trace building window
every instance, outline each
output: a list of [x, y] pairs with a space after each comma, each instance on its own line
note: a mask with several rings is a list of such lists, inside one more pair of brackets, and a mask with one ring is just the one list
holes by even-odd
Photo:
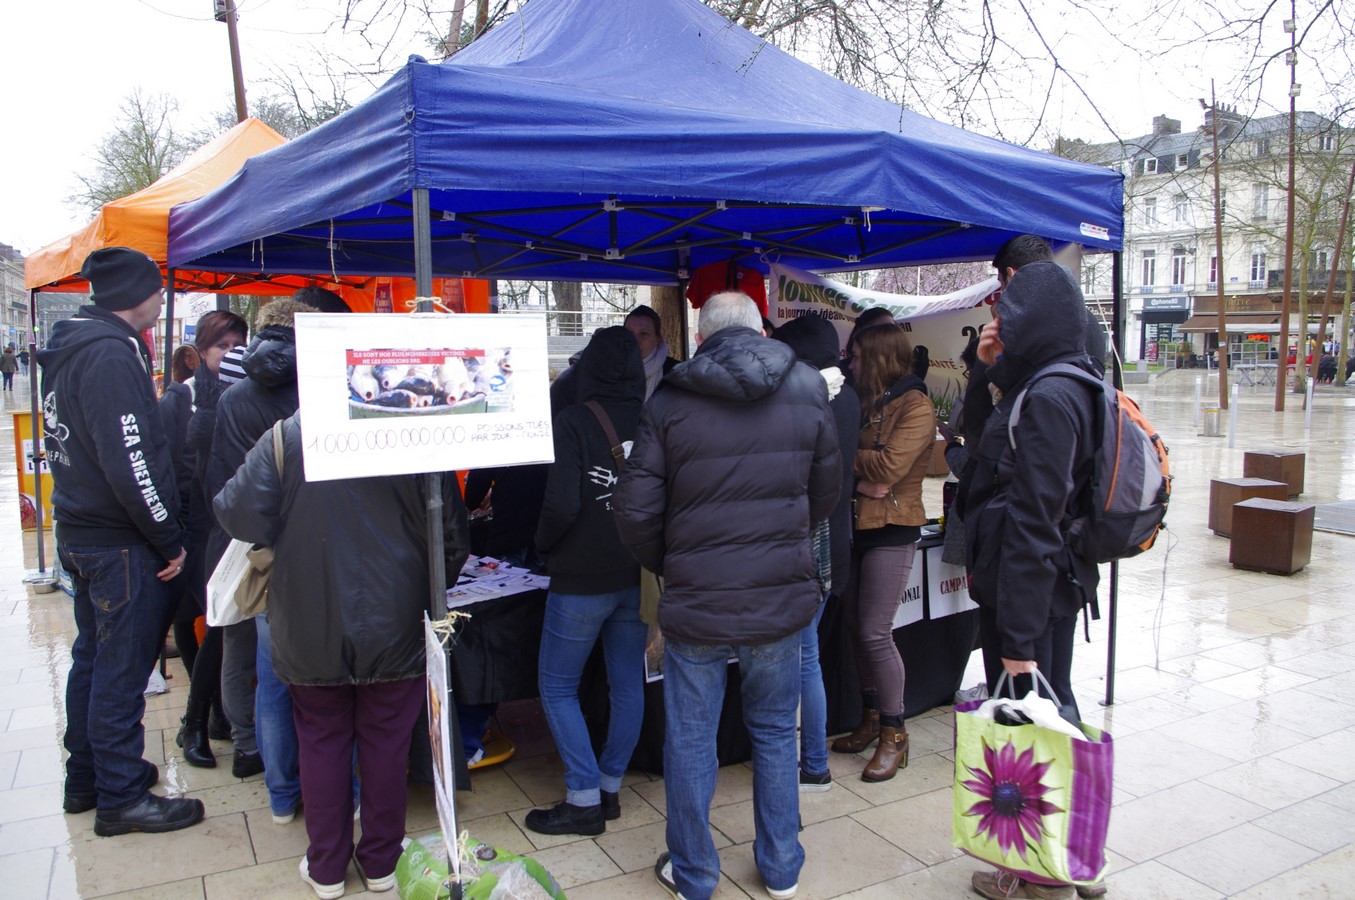
[[1252, 287], [1263, 286], [1266, 278], [1266, 255], [1264, 249], [1259, 247], [1253, 249], [1251, 256], [1249, 278]]
[[1145, 175], [1156, 174], [1158, 171], [1158, 161], [1155, 157], [1144, 158], [1143, 165], [1143, 171]]
[[1256, 220], [1264, 220], [1268, 218], [1268, 187], [1263, 184], [1253, 184], [1252, 188], [1253, 202], [1253, 218]]
[[1175, 212], [1174, 217], [1176, 223], [1186, 223], [1189, 218], [1189, 200], [1186, 194], [1179, 194], [1175, 196], [1174, 205]]
[[1257, 158], [1269, 155], [1270, 149], [1270, 143], [1269, 139], [1260, 139], [1255, 141], [1253, 146], [1254, 154]]
[[1184, 250], [1174, 250], [1171, 261], [1172, 269], [1172, 273], [1171, 282], [1175, 290], [1186, 284], [1187, 258], [1186, 254]]
[[1143, 224], [1146, 226], [1156, 226], [1158, 223], [1157, 206], [1157, 199], [1153, 197], [1143, 199]]
[[1326, 134], [1320, 136], [1320, 150], [1329, 152], [1336, 150], [1336, 139], [1334, 135]]
[[1324, 250], [1319, 250], [1316, 255], [1317, 265], [1317, 272], [1327, 272], [1329, 259], [1328, 252]]
[[1211, 256], [1209, 262], [1209, 276], [1208, 280], [1211, 287], [1216, 286], [1218, 282], [1218, 256]]
[[1141, 285], [1145, 287], [1151, 287], [1155, 282], [1155, 251], [1151, 250], [1142, 251]]
[[1184, 169], [1188, 167], [1189, 161], [1189, 157], [1187, 153], [1177, 154], [1176, 163], [1177, 169]]

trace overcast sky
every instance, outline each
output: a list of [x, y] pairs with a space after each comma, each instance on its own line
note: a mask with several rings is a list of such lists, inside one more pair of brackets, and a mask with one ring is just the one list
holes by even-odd
[[[138, 86], [146, 95], [169, 93], [180, 103], [179, 130], [188, 132], [205, 125], [214, 113], [234, 108], [226, 26], [213, 20], [210, 0], [8, 0], [0, 30], [0, 83], [4, 90], [4, 131], [0, 141], [0, 241], [29, 253], [83, 225], [90, 217], [64, 200], [77, 188], [76, 172], [91, 172], [90, 149], [115, 126], [119, 105]], [[1225, 81], [1233, 55], [1228, 48], [1180, 53], [1145, 65], [1137, 55], [1095, 35], [1079, 36], [1077, 24], [1055, 44], [1061, 62], [1078, 73], [1112, 127], [1125, 138], [1149, 131], [1153, 115], [1168, 114], [1189, 129], [1199, 126], [1201, 113], [1195, 98], [1208, 95], [1210, 73]], [[335, 26], [340, 0], [238, 0], [245, 75], [251, 97], [266, 91], [258, 82], [289, 61], [329, 54], [339, 59], [370, 59], [370, 50]], [[1111, 137], [1076, 91], [1064, 83], [1051, 95], [1043, 133], [1105, 141]], [[414, 35], [386, 58], [392, 69], [410, 53], [431, 54], [426, 41]], [[354, 82], [349, 98], [357, 102], [385, 78], [378, 72], [365, 84]], [[1268, 94], [1268, 113], [1287, 103], [1278, 77]], [[1300, 100], [1300, 108], [1328, 110], [1310, 91]]]

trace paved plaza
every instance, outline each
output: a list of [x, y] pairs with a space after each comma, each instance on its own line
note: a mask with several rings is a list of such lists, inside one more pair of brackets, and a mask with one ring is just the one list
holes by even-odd
[[[1286, 413], [1273, 413], [1273, 387], [1242, 387], [1235, 438], [1199, 436], [1193, 404], [1196, 373], [1181, 370], [1130, 390], [1170, 444], [1175, 479], [1168, 533], [1152, 552], [1121, 567], [1115, 704], [1105, 708], [1107, 622], [1092, 622], [1090, 644], [1078, 643], [1074, 677], [1084, 717], [1115, 736], [1115, 806], [1109, 831], [1111, 898], [1355, 898], [1355, 536], [1316, 532], [1309, 567], [1291, 577], [1244, 572], [1228, 564], [1229, 542], [1206, 529], [1210, 478], [1241, 476], [1244, 449], [1286, 449], [1306, 452], [1305, 503], [1355, 500], [1355, 388], [1321, 386], [1306, 430], [1301, 396], [1289, 395]], [[0, 478], [0, 896], [7, 898], [306, 898], [314, 896], [296, 875], [307, 842], [303, 822], [273, 825], [261, 777], [232, 778], [229, 743], [213, 742], [222, 764], [212, 771], [188, 767], [173, 744], [189, 680], [176, 659], [170, 661], [170, 692], [146, 703], [146, 758], [162, 767], [161, 791], [199, 797], [208, 811], [203, 824], [171, 834], [94, 837], [94, 814], [61, 814], [63, 699], [74, 625], [65, 593], [30, 594], [21, 580], [37, 564], [34, 537], [19, 531], [15, 463], [7, 455]], [[798, 898], [964, 898], [979, 863], [951, 849], [952, 711], [944, 707], [910, 720], [911, 762], [893, 781], [871, 785], [858, 780], [869, 756], [832, 755], [833, 789], [801, 797], [806, 856]], [[599, 838], [543, 837], [523, 829], [527, 811], [563, 799], [562, 767], [547, 737], [513, 734], [521, 749], [513, 761], [474, 775], [475, 791], [457, 795], [462, 827], [481, 840], [540, 860], [574, 899], [667, 897], [653, 879], [652, 862], [664, 846], [664, 784], [658, 779], [632, 772], [621, 791], [622, 816]], [[746, 764], [722, 769], [709, 824], [723, 860], [718, 898], [766, 897], [753, 862], [752, 776]], [[412, 784], [407, 831], [419, 835], [437, 829], [431, 793]], [[0, 446], [13, 447], [10, 410], [27, 407], [26, 393], [5, 396]], [[940, 479], [927, 480], [928, 512], [939, 511]], [[362, 884], [350, 866], [349, 896], [362, 895]], [[963, 683], [981, 680], [976, 653]]]

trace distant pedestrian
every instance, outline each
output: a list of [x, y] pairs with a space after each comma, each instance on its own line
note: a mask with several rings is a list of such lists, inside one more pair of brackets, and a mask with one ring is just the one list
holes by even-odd
[[13, 386], [13, 377], [18, 368], [18, 361], [15, 349], [15, 345], [11, 342], [0, 354], [0, 375], [3, 379], [3, 391], [12, 392]]

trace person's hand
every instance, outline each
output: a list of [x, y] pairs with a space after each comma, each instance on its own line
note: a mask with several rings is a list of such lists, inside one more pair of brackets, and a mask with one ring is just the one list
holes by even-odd
[[1014, 678], [1018, 675], [1025, 674], [1033, 674], [1038, 668], [1037, 664], [1035, 660], [1015, 660], [1002, 658], [1002, 662], [1004, 669], [1009, 676]]
[[937, 424], [938, 431], [944, 440], [948, 443], [954, 440], [955, 436], [953, 432], [946, 423], [942, 421], [938, 417]]
[[863, 480], [857, 483], [857, 493], [870, 498], [877, 499], [882, 499], [888, 496], [891, 486], [886, 484]]
[[984, 325], [980, 333], [980, 339], [977, 351], [978, 358], [987, 365], [993, 365], [1002, 354], [1004, 347], [999, 334], [1000, 324], [1000, 318], [996, 316], [992, 321]]
[[186, 558], [186, 550], [181, 549], [179, 554], [174, 560], [170, 561], [167, 567], [157, 573], [156, 577], [163, 582], [167, 582], [181, 574], [183, 569]]

